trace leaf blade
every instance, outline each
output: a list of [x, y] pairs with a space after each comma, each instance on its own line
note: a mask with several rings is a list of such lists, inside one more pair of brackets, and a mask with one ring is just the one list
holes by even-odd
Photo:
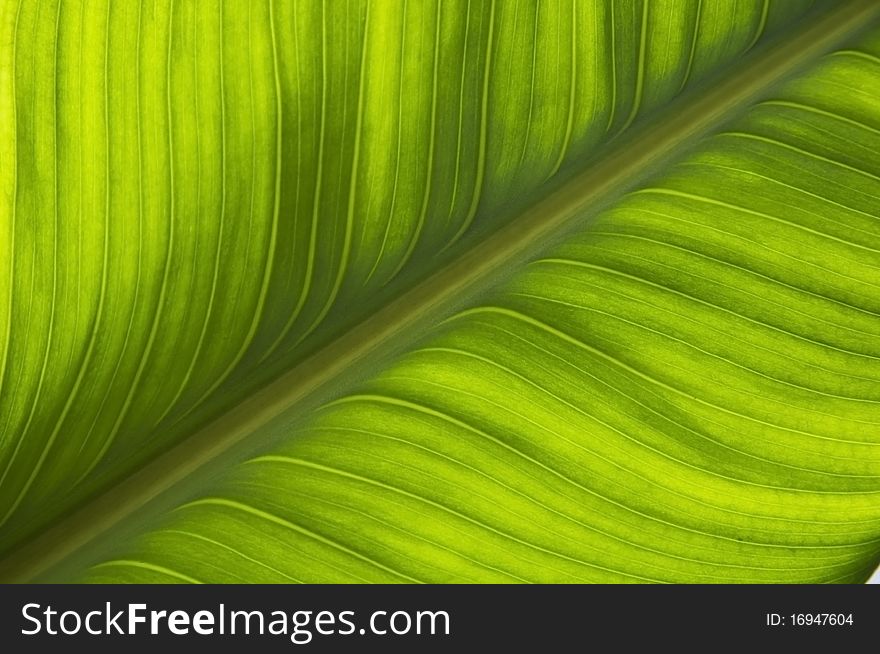
[[[228, 98], [233, 98], [235, 102], [239, 102], [244, 106], [248, 106], [252, 109], [239, 112], [244, 116], [250, 116], [252, 121], [255, 114], [252, 108], [257, 106], [254, 102], [263, 103], [266, 107], [271, 107], [274, 101], [275, 111], [270, 110], [260, 113], [268, 126], [264, 129], [256, 129], [252, 126], [250, 130], [244, 129], [235, 137], [238, 141], [233, 139], [230, 143], [231, 150], [234, 154], [232, 159], [244, 162], [249, 160], [252, 165], [253, 175], [253, 180], [263, 179], [265, 183], [250, 182], [246, 181], [241, 184], [241, 189], [244, 193], [240, 193], [234, 189], [231, 191], [223, 191], [221, 194], [224, 202], [229, 194], [232, 215], [245, 214], [249, 213], [244, 209], [250, 204], [252, 214], [256, 202], [259, 204], [273, 207], [273, 211], [265, 211], [261, 210], [257, 213], [261, 215], [277, 216], [282, 205], [278, 194], [280, 169], [277, 162], [271, 175], [270, 170], [272, 166], [267, 165], [262, 153], [271, 151], [275, 153], [275, 162], [281, 161], [282, 140], [281, 136], [282, 130], [281, 108], [282, 104], [279, 91], [280, 85], [279, 69], [277, 63], [270, 68], [274, 71], [273, 75], [254, 75], [254, 66], [261, 66], [266, 67], [266, 62], [276, 58], [265, 56], [265, 52], [261, 53], [259, 49], [255, 50], [251, 49], [251, 57], [249, 61], [247, 59], [235, 57], [229, 60], [237, 66], [242, 66], [247, 70], [247, 74], [240, 74], [235, 77], [246, 80], [250, 80], [250, 90], [232, 88], [227, 96], [221, 89], [221, 94]], [[147, 326], [152, 325], [152, 328], [142, 333], [138, 333], [136, 336], [142, 340], [146, 336], [145, 347], [136, 348], [140, 351], [135, 351], [135, 356], [139, 356], [138, 362], [134, 367], [133, 371], [135, 383], [122, 388], [121, 404], [122, 410], [117, 414], [115, 418], [110, 417], [114, 421], [109, 432], [111, 439], [117, 431], [120, 431], [120, 425], [125, 418], [128, 407], [135, 395], [137, 388], [137, 383], [141, 378], [141, 374], [145, 370], [146, 362], [150, 357], [150, 352], [153, 343], [160, 342], [164, 339], [157, 339], [157, 326], [160, 325], [160, 318], [158, 310], [148, 309], [142, 309], [142, 317], [144, 322]], [[159, 309], [164, 306], [165, 303], [163, 299], [166, 287], [166, 283], [176, 283], [178, 282], [169, 276], [169, 263], [174, 251], [170, 245], [176, 236], [181, 236], [175, 230], [173, 219], [175, 203], [177, 199], [172, 181], [170, 185], [170, 191], [167, 195], [167, 201], [168, 213], [162, 215], [166, 215], [169, 219], [163, 225], [167, 227], [168, 241], [168, 245], [159, 247], [155, 253], [151, 256], [156, 256], [157, 265], [149, 264], [148, 268], [153, 272], [161, 273], [152, 279], [159, 281], [158, 288], [154, 288], [149, 291], [150, 297], [154, 297], [153, 306]], [[154, 103], [155, 101], [157, 108], [164, 100], [163, 109], [167, 117], [167, 122], [169, 127], [164, 130], [168, 139], [168, 147], [154, 143], [146, 146], [149, 153], [146, 164], [149, 169], [148, 172], [155, 174], [156, 178], [161, 177], [162, 162], [167, 160], [171, 162], [170, 166], [171, 170], [169, 176], [173, 180], [177, 174], [174, 170], [176, 161], [175, 149], [170, 146], [174, 137], [175, 132], [171, 125], [174, 122], [170, 105], [172, 96], [169, 84], [166, 80], [165, 87], [166, 85], [165, 93], [160, 93], [150, 97], [149, 102]], [[225, 311], [227, 316], [234, 317], [242, 325], [242, 329], [236, 329], [231, 331], [244, 337], [244, 343], [250, 342], [256, 336], [258, 341], [261, 340], [256, 331], [258, 324], [267, 324], [272, 321], [261, 321], [259, 317], [261, 312], [258, 309], [255, 315], [250, 315], [249, 312], [234, 315], [227, 309]], [[243, 251], [254, 253], [258, 251], [263, 244], [267, 244], [270, 250], [275, 247], [271, 245], [274, 241], [275, 227], [276, 221], [268, 221], [270, 229], [266, 229], [266, 225], [258, 225], [257, 233], [267, 235], [251, 239], [250, 227], [248, 228]], [[163, 34], [159, 26], [162, 22], [163, 18], [168, 20], [168, 25], [178, 25], [181, 21], [174, 21], [175, 15], [170, 9], [165, 14], [158, 17], [151, 17], [147, 22], [147, 35], [148, 39], [155, 38], [159, 40], [160, 44], [164, 42], [163, 39], [167, 39], [167, 50], [171, 51], [175, 42], [171, 37]], [[349, 225], [344, 229], [345, 237], [342, 248], [338, 253], [339, 256], [333, 255], [321, 259], [322, 265], [327, 262], [330, 266], [329, 271], [340, 262], [347, 259], [345, 243], [350, 238], [352, 226], [351, 220], [352, 216], [353, 197], [350, 193], [347, 199], [348, 205], [347, 216], [346, 220]], [[216, 385], [222, 383], [222, 379], [227, 373], [232, 371], [245, 354], [247, 346], [243, 346], [230, 358], [222, 359], [218, 360], [219, 366], [214, 368], [221, 372], [214, 380], [209, 382], [206, 388], [210, 390], [213, 388], [212, 384]], [[342, 180], [344, 176], [343, 171], [347, 155], [345, 154], [346, 148], [353, 149], [350, 153], [356, 163], [357, 160], [357, 136], [352, 144], [342, 138], [341, 144], [343, 153], [337, 162], [333, 164], [337, 169], [340, 175], [339, 179]], [[623, 126], [629, 123], [631, 117], [635, 117], [638, 107], [638, 103], [642, 93], [637, 90], [640, 88], [638, 82], [635, 87], [636, 91], [633, 103], [627, 111], [625, 104], [619, 106], [620, 111], [617, 115], [623, 117]], [[137, 411], [140, 416], [144, 416], [155, 415], [153, 406], [161, 403], [157, 401], [156, 396], [170, 391], [157, 386], [158, 393], [154, 396], [152, 400], [138, 404]], [[335, 278], [332, 273], [321, 281], [333, 296], [340, 287], [342, 266], [336, 268], [337, 272]], [[857, 288], [847, 286], [841, 281], [842, 287], [839, 283], [838, 289], [843, 288], [846, 292], [847, 296], [839, 301], [849, 301], [854, 299], [860, 301], [866, 297], [870, 299], [871, 297], [870, 293], [866, 294]], [[317, 304], [310, 305], [313, 318], [311, 325], [317, 324], [315, 321], [321, 319], [326, 312], [329, 305], [325, 299], [322, 305], [320, 300]], [[644, 48], [647, 43], [645, 27], [648, 21], [644, 21], [640, 24], [642, 28], [640, 32], [639, 41], [643, 46], [635, 50], [641, 62], [644, 62]], [[264, 84], [265, 92], [256, 96], [253, 95], [253, 87], [254, 79], [259, 78], [261, 84], [274, 76], [274, 96], [271, 90], [273, 85], [268, 83]], [[272, 24], [273, 8], [271, 3], [268, 8], [264, 8], [269, 13], [262, 17], [266, 19], [259, 22], [262, 30], [269, 29], [268, 33], [275, 33], [272, 29]], [[148, 203], [147, 210], [148, 215], [160, 215], [164, 209], [159, 210], [163, 203], [161, 200], [156, 202], [151, 199]], [[341, 31], [346, 35], [340, 38], [347, 43], [351, 38], [360, 28], [356, 26], [352, 27], [347, 21]], [[251, 261], [255, 257], [258, 262], [263, 262], [263, 269], [267, 271], [271, 269], [272, 262], [271, 257], [267, 262], [262, 255], [256, 255], [246, 254], [244, 261]], [[158, 77], [160, 72], [164, 72], [167, 81], [170, 75], [172, 67], [170, 62], [172, 61], [170, 54], [164, 64], [163, 70], [159, 72], [159, 67], [155, 66], [154, 74]], [[245, 294], [250, 298], [256, 300], [256, 307], [262, 306], [266, 296], [263, 291], [258, 292], [249, 292]], [[186, 471], [192, 469], [198, 462], [189, 461], [173, 471], [174, 475], [184, 475]], [[259, 282], [259, 276], [239, 275], [239, 281], [243, 284], [249, 284], [255, 280]], [[274, 139], [274, 149], [268, 145], [258, 147], [256, 144], [258, 138], [263, 138], [269, 141]], [[493, 9], [489, 11], [489, 22], [488, 31], [490, 34], [496, 23], [492, 19], [494, 8], [493, 4]], [[181, 397], [181, 390], [186, 384], [185, 380], [183, 384], [176, 389], [171, 388], [170, 392], [177, 393], [174, 397], [175, 401]], [[247, 26], [248, 41], [250, 42], [251, 15], [249, 10], [248, 15], [248, 20], [242, 24]], [[486, 133], [486, 129], [480, 129], [477, 141], [485, 144]], [[350, 174], [348, 180], [351, 188], [355, 188], [357, 178], [356, 174]], [[270, 41], [274, 44], [274, 34], [271, 39], [265, 38], [258, 38], [264, 49]], [[153, 371], [149, 374], [155, 375], [167, 369], [160, 365], [150, 369]], [[521, 161], [525, 146], [517, 147], [513, 149], [516, 154], [518, 152], [519, 161]], [[361, 47], [361, 68], [363, 68], [363, 63], [366, 59], [366, 47]], [[142, 495], [138, 501], [141, 502], [149, 497], [153, 490], [149, 490], [145, 493], [142, 492]], [[118, 475], [122, 467], [118, 465], [115, 469], [112, 467], [106, 469], [114, 474]], [[612, 77], [614, 81], [612, 88], [616, 90], [620, 90], [617, 85], [617, 73], [614, 73]], [[133, 439], [130, 435], [127, 438], [130, 444], [137, 443], [139, 437], [137, 433]], [[360, 74], [357, 78], [359, 87], [363, 89], [364, 76]], [[642, 9], [641, 15], [645, 18], [648, 14], [648, 9], [646, 4]], [[65, 471], [59, 467], [58, 472], [60, 480], [64, 478]], [[185, 379], [191, 377], [194, 369], [192, 363]], [[400, 243], [405, 243], [407, 248], [411, 247], [412, 241], [404, 239]], [[233, 239], [233, 244], [236, 249], [240, 247], [239, 239]], [[256, 170], [253, 166], [259, 160], [262, 172]], [[256, 200], [257, 188], [262, 188], [260, 200]], [[453, 293], [456, 289], [453, 287], [444, 290], [447, 295]], [[259, 415], [257, 416], [250, 416], [250, 418], [258, 421], [266, 416]], [[361, 112], [359, 110], [355, 123], [357, 127], [360, 121]], [[489, 71], [488, 55], [484, 61], [486, 65], [484, 71]], [[274, 180], [275, 195], [267, 190], [271, 187]], [[514, 243], [511, 251], [515, 251], [522, 243]], [[352, 59], [353, 56], [343, 52], [342, 58]], [[541, 229], [548, 227], [539, 225], [536, 228], [536, 233], [541, 233]], [[730, 45], [731, 39], [726, 38], [721, 40], [726, 42], [725, 48]], [[527, 146], [530, 133], [527, 128], [525, 142]], [[348, 120], [343, 114], [342, 120], [343, 128]], [[165, 357], [171, 356], [171, 351], [165, 348]], [[566, 128], [565, 144], [567, 143], [570, 137]], [[505, 256], [509, 256], [511, 252], [505, 252], [499, 260], [503, 260]], [[764, 22], [766, 15], [762, 11], [760, 20]], [[537, 24], [540, 14], [535, 13], [535, 24]], [[162, 221], [155, 221], [155, 226], [163, 226]], [[140, 40], [140, 21], [138, 21], [138, 37]], [[354, 134], [360, 134], [360, 129], [355, 127]], [[827, 312], [834, 313], [834, 308], [826, 308]], [[52, 340], [50, 340], [46, 346], [47, 354]], [[483, 78], [485, 87], [485, 82], [489, 77], [484, 73]], [[247, 138], [253, 138], [252, 144], [248, 145]], [[268, 277], [268, 273], [265, 273], [262, 278], [264, 282]], [[572, 51], [576, 50], [574, 40], [572, 40]], [[862, 266], [859, 274], [864, 273], [866, 267]], [[529, 102], [530, 107], [533, 103], [533, 99], [530, 95]], [[173, 326], [179, 324], [179, 320], [169, 324]], [[205, 397], [211, 393], [203, 392], [201, 397]], [[173, 481], [173, 475], [169, 479], [163, 480], [167, 482]], [[312, 328], [309, 324], [305, 326], [306, 331]], [[399, 171], [399, 158], [395, 166]], [[482, 105], [485, 114], [486, 101]], [[209, 323], [207, 319], [202, 324], [206, 326]], [[470, 215], [470, 209], [465, 215], [467, 222], [467, 216]], [[483, 152], [483, 146], [479, 146], [478, 150]], [[477, 170], [483, 170], [483, 166], [479, 165]], [[870, 237], [870, 232], [865, 228], [866, 234]], [[337, 106], [346, 106], [344, 101]], [[266, 287], [265, 282], [261, 287], [265, 291]], [[616, 97], [615, 104], [622, 98]], [[219, 401], [215, 397], [213, 401], [218, 402], [217, 406], [219, 406]], [[69, 402], [71, 398], [69, 396], [64, 399]], [[152, 115], [153, 111], [148, 106], [148, 110]], [[392, 194], [392, 208], [394, 203], [394, 197]], [[164, 264], [162, 264], [163, 250], [164, 252]], [[166, 407], [164, 416], [168, 414], [168, 410]], [[223, 74], [221, 71], [221, 86], [222, 84]], [[709, 120], [711, 117], [704, 116], [704, 119]], [[356, 164], [352, 169], [357, 172]], [[531, 121], [527, 121], [526, 125], [531, 125]], [[221, 134], [225, 134], [226, 130], [221, 130]], [[225, 182], [226, 175], [224, 171], [223, 178]], [[872, 284], [863, 284], [866, 288]], [[50, 328], [49, 334], [51, 339], [52, 331]], [[138, 163], [142, 166], [145, 165], [142, 161]], [[470, 206], [475, 206], [472, 199]], [[118, 450], [121, 455], [125, 450]], [[637, 69], [642, 70], [641, 63]], [[382, 246], [384, 249], [385, 242], [383, 239]], [[386, 235], [389, 233], [386, 224]], [[833, 155], [837, 156], [841, 154], [837, 152]], [[162, 328], [168, 330], [163, 323]], [[870, 327], [866, 334], [870, 335]], [[513, 17], [514, 23], [516, 22], [516, 16]], [[221, 64], [224, 58], [221, 54]], [[180, 135], [185, 138], [185, 132]], [[375, 271], [375, 261], [372, 265]], [[353, 41], [357, 42], [357, 35]], [[584, 199], [582, 196], [580, 199], [582, 203]], [[485, 266], [479, 270], [486, 270]], [[626, 71], [632, 68], [627, 66]], [[241, 29], [241, 24], [239, 27], [233, 29]], [[258, 151], [261, 153], [259, 157], [257, 155]], [[273, 302], [268, 304], [276, 306]], [[145, 242], [145, 247], [150, 243]], [[208, 301], [209, 307], [212, 300]], [[465, 40], [467, 40], [467, 34], [465, 34]], [[625, 70], [621, 68], [617, 72]], [[157, 242], [161, 245], [161, 239]], [[54, 306], [50, 309], [54, 312]], [[319, 206], [316, 201], [315, 207]], [[324, 101], [322, 91], [322, 102]], [[33, 404], [32, 409], [37, 406]], [[850, 20], [855, 21], [851, 16]], [[553, 157], [547, 160], [552, 161]], [[224, 103], [220, 103], [222, 108]], [[200, 162], [199, 157], [196, 162]], [[235, 170], [240, 170], [237, 166]], [[44, 359], [48, 362], [48, 357]], [[198, 398], [198, 393], [194, 397]], [[238, 229], [243, 228], [239, 225]], [[72, 443], [75, 447], [76, 442]], [[867, 217], [869, 213], [865, 212]], [[472, 198], [477, 197], [475, 194]], [[857, 7], [859, 5], [851, 5]], [[341, 69], [345, 69], [344, 65]], [[615, 114], [611, 114], [612, 118]], [[478, 164], [480, 160], [478, 156]], [[215, 264], [215, 272], [217, 269]], [[130, 315], [134, 316], [134, 312]], [[246, 327], [250, 324], [250, 328]], [[278, 410], [276, 406], [274, 410]], [[535, 56], [533, 53], [533, 60]], [[485, 121], [483, 123], [485, 127]]]

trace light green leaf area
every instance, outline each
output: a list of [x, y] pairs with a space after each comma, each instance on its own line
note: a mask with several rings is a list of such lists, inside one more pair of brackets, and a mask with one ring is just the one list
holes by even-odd
[[570, 170], [635, 121], [800, 17], [811, 1], [638, 2], [420, 1], [244, 2], [81, 2], [2, 0], [0, 4], [0, 481], [0, 551], [9, 549], [98, 491], [105, 490], [377, 311], [389, 300], [516, 215], [556, 172]]
[[79, 577], [90, 581], [517, 582], [853, 582], [865, 580], [880, 557], [880, 101], [880, 31], [829, 56], [703, 143], [685, 159], [582, 226], [548, 255], [534, 260], [504, 286], [438, 326], [432, 335], [355, 391], [318, 409], [304, 425], [288, 427], [285, 441], [239, 465]]
[[862, 582], [880, 562], [880, 30], [880, 7], [872, 0], [817, 3], [792, 0], [652, 0], [619, 2], [511, 0], [253, 2], [0, 0], [0, 579], [118, 582]]
[[0, 523], [12, 532], [47, 520], [65, 506], [58, 494], [98, 487], [167, 446], [333, 337], [377, 303], [377, 293], [389, 280], [419, 274], [413, 264], [452, 244], [475, 225], [503, 219], [497, 207], [533, 190], [568, 161], [585, 153], [722, 62], [732, 59], [805, 7], [795, 1], [773, 11], [758, 1], [734, 12], [728, 2], [700, 14], [696, 4], [492, 3], [212, 3], [4, 3], [3, 261], [9, 263], [0, 288], [4, 308], [0, 408]]

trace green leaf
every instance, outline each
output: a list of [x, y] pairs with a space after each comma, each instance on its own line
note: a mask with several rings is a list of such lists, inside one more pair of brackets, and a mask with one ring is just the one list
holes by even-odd
[[[880, 560], [880, 42], [879, 8], [870, 2], [832, 3], [791, 27], [810, 2], [589, 2], [277, 3], [3, 3], [0, 7], [0, 181], [2, 185], [0, 305], [5, 307], [0, 365], [0, 544], [5, 578], [106, 581], [553, 581], [771, 582], [864, 581]], [[768, 38], [771, 44], [738, 64], [740, 55]]]

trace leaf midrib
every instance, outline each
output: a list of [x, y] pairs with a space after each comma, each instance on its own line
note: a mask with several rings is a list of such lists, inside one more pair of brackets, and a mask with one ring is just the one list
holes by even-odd
[[744, 58], [738, 70], [710, 87], [671, 102], [656, 121], [631, 130], [580, 171], [559, 183], [548, 185], [542, 198], [520, 212], [517, 217], [451, 261], [448, 265], [404, 292], [350, 330], [200, 430], [82, 506], [79, 510], [25, 543], [0, 562], [0, 582], [23, 582], [37, 577], [173, 488], [183, 492], [184, 480], [194, 481], [193, 476], [258, 432], [258, 428], [328, 392], [333, 382], [342, 379], [354, 366], [369, 366], [401, 346], [413, 342], [425, 327], [445, 317], [479, 292], [497, 283], [509, 269], [546, 249], [588, 212], [592, 214], [619, 197], [676, 155], [681, 155], [691, 144], [755, 100], [759, 95], [864, 27], [880, 14], [880, 2], [857, 0], [834, 8], [799, 29], [792, 36]]

